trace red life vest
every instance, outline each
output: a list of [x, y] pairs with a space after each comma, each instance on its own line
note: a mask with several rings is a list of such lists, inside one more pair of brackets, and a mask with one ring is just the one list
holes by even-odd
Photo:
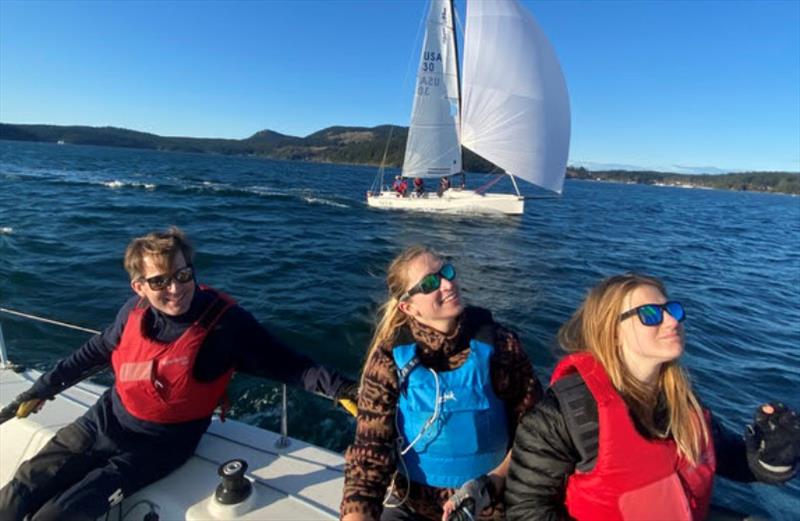
[[[672, 440], [649, 440], [639, 434], [630, 416], [627, 405], [613, 386], [603, 366], [589, 353], [580, 353], [567, 356], [558, 364], [551, 379], [551, 385], [561, 378], [575, 371], [579, 373], [597, 403], [598, 415], [598, 455], [594, 467], [586, 472], [577, 471], [568, 478], [565, 501], [569, 515], [578, 520], [629, 520], [666, 519], [678, 521], [702, 520], [707, 516], [710, 503], [716, 464], [713, 442], [709, 439], [701, 454], [700, 463], [695, 467], [679, 455], [676, 443]], [[710, 414], [705, 410], [705, 421], [710, 432]]]
[[150, 305], [143, 300], [130, 312], [118, 346], [112, 353], [111, 362], [115, 377], [115, 388], [126, 410], [138, 419], [158, 423], [179, 423], [209, 417], [224, 396], [226, 388], [234, 372], [232, 368], [212, 382], [199, 382], [192, 375], [197, 354], [208, 334], [227, 310], [236, 303], [233, 299], [219, 292], [201, 285], [200, 290], [210, 290], [215, 296], [214, 300], [194, 323], [177, 339], [167, 344], [147, 338], [144, 332], [144, 318]]

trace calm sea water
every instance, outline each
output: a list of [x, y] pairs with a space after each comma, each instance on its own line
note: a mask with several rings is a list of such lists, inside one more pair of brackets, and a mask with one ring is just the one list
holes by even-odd
[[[800, 199], [778, 195], [567, 181], [563, 198], [529, 201], [522, 217], [475, 217], [397, 213], [368, 209], [363, 199], [376, 171], [372, 168], [270, 161], [262, 159], [0, 141], [0, 305], [95, 328], [104, 328], [130, 293], [121, 258], [128, 239], [174, 223], [189, 232], [198, 250], [196, 264], [201, 282], [223, 289], [294, 347], [353, 376], [357, 375], [369, 337], [376, 306], [383, 300], [385, 266], [405, 245], [430, 244], [454, 260], [467, 301], [492, 309], [497, 319], [518, 331], [541, 378], [546, 381], [558, 356], [553, 341], [556, 330], [580, 302], [587, 288], [605, 276], [633, 269], [664, 278], [673, 298], [683, 301], [688, 311], [686, 364], [706, 405], [739, 432], [760, 402], [779, 397], [800, 410]], [[12, 359], [44, 371], [87, 339], [83, 334], [0, 316]], [[354, 423], [322, 399], [291, 391], [290, 434], [341, 451], [353, 437]], [[715, 501], [728, 507], [788, 519], [800, 512], [800, 489], [797, 478], [790, 486], [734, 485], [718, 480]], [[271, 429], [279, 426], [279, 385], [240, 375], [233, 384], [234, 417]]]

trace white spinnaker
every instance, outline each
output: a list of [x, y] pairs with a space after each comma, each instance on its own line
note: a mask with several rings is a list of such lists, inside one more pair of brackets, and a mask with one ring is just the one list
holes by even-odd
[[431, 0], [426, 23], [426, 31], [421, 54], [403, 169], [403, 175], [410, 177], [437, 177], [461, 172], [461, 151], [459, 143], [459, 132], [457, 60], [456, 56], [451, 2], [447, 0]]
[[467, 4], [463, 76], [463, 92], [462, 145], [502, 168], [508, 173], [555, 192], [562, 192], [570, 141], [570, 109], [565, 80], [553, 48], [531, 14], [515, 0], [477, 0]]

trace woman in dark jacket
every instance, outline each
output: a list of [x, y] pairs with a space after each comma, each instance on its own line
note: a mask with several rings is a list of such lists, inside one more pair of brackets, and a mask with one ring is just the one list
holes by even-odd
[[559, 342], [570, 353], [555, 368], [550, 389], [534, 410], [524, 416], [517, 431], [506, 487], [507, 516], [509, 520], [605, 519], [704, 519], [708, 514], [714, 474], [740, 481], [784, 482], [794, 475], [800, 450], [800, 418], [781, 403], [766, 404], [757, 411], [755, 423], [747, 428], [746, 441], [722, 429], [700, 405], [678, 362], [684, 346], [682, 322], [686, 316], [680, 303], [667, 300], [665, 287], [659, 280], [633, 273], [607, 278], [591, 291], [582, 305], [559, 332]]

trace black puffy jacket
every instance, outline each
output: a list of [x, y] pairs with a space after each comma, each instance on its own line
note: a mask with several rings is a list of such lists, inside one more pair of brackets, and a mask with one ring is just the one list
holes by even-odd
[[[563, 413], [555, 390], [551, 387], [535, 408], [524, 415], [517, 429], [506, 486], [505, 496], [508, 521], [555, 520], [568, 519], [564, 501], [567, 479], [578, 469], [586, 472], [593, 467], [597, 453], [597, 430], [593, 435], [584, 431], [583, 442], [576, 445]], [[728, 430], [712, 418], [712, 435], [717, 456], [717, 474], [736, 481], [750, 482], [756, 479], [748, 465], [744, 439]], [[577, 379], [576, 385], [582, 386], [585, 396], [581, 398], [584, 405], [585, 423], [597, 422], [597, 407], [591, 394], [578, 373], [564, 378]], [[637, 420], [633, 417], [634, 423], [641, 434], [645, 435]], [[666, 414], [666, 409], [656, 412], [656, 417]]]

